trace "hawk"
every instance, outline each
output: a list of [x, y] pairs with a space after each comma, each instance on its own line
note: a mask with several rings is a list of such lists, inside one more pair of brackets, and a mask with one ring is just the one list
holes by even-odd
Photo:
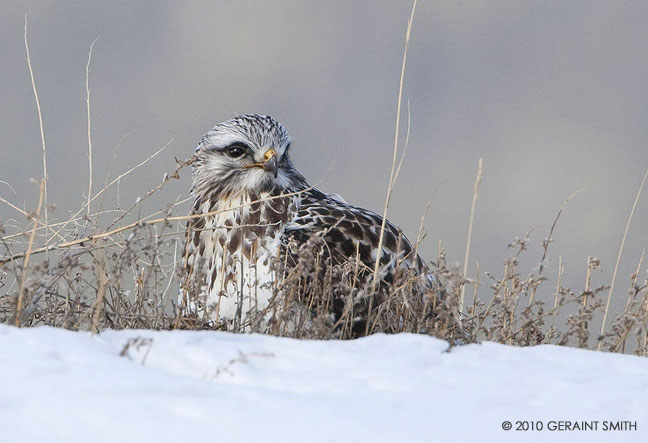
[[[361, 288], [370, 281], [379, 252], [378, 247], [383, 219], [374, 212], [348, 204], [340, 196], [325, 194], [311, 186], [290, 159], [291, 139], [282, 125], [269, 116], [252, 114], [238, 116], [215, 126], [199, 142], [192, 165], [192, 194], [195, 198], [187, 225], [184, 266], [189, 281], [193, 281], [195, 290], [185, 292], [183, 304], [187, 309], [207, 311], [210, 319], [242, 325], [252, 314], [262, 312], [276, 292], [277, 282], [298, 267], [319, 262], [333, 266], [352, 261], [355, 265], [356, 285]], [[380, 255], [380, 287], [391, 284], [399, 270], [412, 271], [421, 278], [417, 282], [424, 292], [434, 286], [434, 279], [412, 244], [397, 227], [387, 221], [384, 229], [383, 246]], [[333, 314], [339, 316], [345, 304], [338, 300], [332, 304]]]

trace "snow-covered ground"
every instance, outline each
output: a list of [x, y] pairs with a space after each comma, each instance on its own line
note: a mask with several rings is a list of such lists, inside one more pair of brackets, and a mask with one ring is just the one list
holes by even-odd
[[[422, 335], [377, 335], [353, 341], [302, 341], [257, 335], [241, 335], [201, 331], [107, 331], [96, 336], [45, 327], [22, 329], [0, 325], [0, 442], [178, 442], [201, 441], [249, 442], [346, 442], [563, 441], [648, 442], [648, 359], [549, 346], [518, 348], [489, 343], [454, 348], [449, 353], [445, 342]], [[566, 422], [576, 423], [589, 430], [565, 430]], [[504, 421], [512, 422], [513, 430], [502, 430]], [[543, 430], [514, 430], [518, 427], [533, 426]], [[612, 423], [627, 430], [608, 430]]]

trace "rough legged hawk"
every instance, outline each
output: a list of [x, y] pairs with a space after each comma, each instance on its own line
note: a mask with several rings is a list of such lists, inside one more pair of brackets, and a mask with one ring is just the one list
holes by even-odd
[[[334, 265], [354, 260], [362, 269], [354, 274], [365, 282], [370, 279], [377, 257], [382, 218], [373, 212], [346, 203], [337, 195], [327, 195], [312, 187], [292, 163], [290, 156], [291, 139], [282, 125], [269, 116], [242, 115], [217, 125], [203, 137], [196, 150], [192, 176], [192, 193], [195, 197], [186, 233], [185, 264], [188, 280], [198, 280], [196, 290], [185, 296], [184, 305], [195, 309], [208, 309], [210, 319], [242, 324], [251, 313], [261, 312], [276, 291], [276, 281], [300, 263], [299, 254], [310, 248], [315, 261], [322, 257], [322, 262]], [[420, 284], [423, 291], [432, 286], [434, 279], [408, 239], [393, 224], [386, 222], [380, 265], [380, 285], [392, 283], [399, 268], [415, 271], [421, 278]], [[342, 310], [342, 305], [333, 303], [333, 310]], [[282, 266], [279, 273], [272, 260]]]

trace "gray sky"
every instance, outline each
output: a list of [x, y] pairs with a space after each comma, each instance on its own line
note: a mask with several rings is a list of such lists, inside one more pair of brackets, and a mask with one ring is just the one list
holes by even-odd
[[[92, 2], [1, 0], [0, 33], [0, 179], [11, 183], [17, 193], [0, 183], [0, 195], [33, 210], [38, 192], [28, 178], [41, 176], [40, 137], [23, 42], [24, 13], [28, 14], [31, 55], [42, 106], [48, 155], [50, 201], [56, 203], [58, 218], [82, 204], [88, 180], [84, 77], [88, 46], [97, 37], [90, 73], [96, 182], [102, 184], [118, 140], [128, 133], [117, 153], [116, 173], [135, 165], [173, 137], [173, 144], [160, 156], [120, 185], [122, 206], [131, 203], [175, 167], [173, 157], [188, 158], [204, 133], [214, 124], [241, 112], [270, 114], [284, 124], [293, 138], [294, 161], [304, 175], [326, 192], [339, 192], [348, 202], [381, 212], [391, 163], [396, 104], [405, 30], [411, 6], [410, 1], [96, 1]], [[416, 10], [405, 81], [404, 98], [411, 107], [411, 141], [388, 217], [413, 238], [425, 206], [438, 186], [426, 224], [428, 239], [421, 252], [428, 258], [435, 258], [437, 241], [442, 239], [451, 261], [462, 261], [477, 159], [484, 157], [484, 170], [473, 237], [471, 268], [477, 260], [482, 268], [500, 275], [507, 244], [533, 227], [534, 244], [523, 262], [526, 273], [541, 259], [540, 244], [565, 197], [580, 189], [560, 219], [550, 251], [549, 273], [554, 282], [559, 254], [566, 263], [566, 282], [582, 290], [587, 254], [601, 258], [603, 271], [593, 277], [594, 284], [608, 284], [628, 215], [648, 160], [648, 5], [638, 2], [466, 2], [421, 0]], [[622, 299], [642, 249], [648, 247], [648, 193], [646, 189], [628, 236], [615, 293]], [[187, 173], [145, 208], [151, 212], [188, 193], [190, 179]], [[17, 217], [9, 208], [0, 207], [0, 218]]]

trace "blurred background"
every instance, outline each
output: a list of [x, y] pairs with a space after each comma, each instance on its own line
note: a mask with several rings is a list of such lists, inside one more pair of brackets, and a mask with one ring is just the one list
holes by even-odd
[[[34, 75], [41, 102], [48, 155], [49, 202], [58, 205], [52, 217], [62, 219], [85, 202], [88, 182], [85, 73], [89, 45], [97, 38], [90, 68], [95, 190], [102, 188], [113, 154], [117, 155], [112, 177], [134, 166], [172, 139], [168, 149], [125, 179], [106, 197], [105, 207], [128, 206], [175, 168], [175, 159], [188, 159], [203, 134], [215, 124], [239, 113], [268, 113], [283, 123], [293, 138], [293, 159], [300, 171], [323, 191], [340, 193], [348, 202], [381, 213], [391, 165], [399, 77], [410, 1], [118, 1], [1, 0], [0, 27], [0, 181], [0, 196], [21, 207], [35, 210], [39, 190], [29, 179], [42, 176], [40, 133], [23, 40], [25, 13]], [[473, 185], [479, 157], [485, 164], [477, 206], [470, 265], [500, 275], [509, 242], [533, 228], [530, 249], [522, 258], [524, 273], [536, 268], [543, 254], [541, 245], [562, 202], [573, 192], [581, 190], [567, 205], [557, 225], [549, 252], [548, 275], [554, 283], [560, 255], [565, 263], [564, 284], [583, 289], [587, 255], [600, 257], [602, 270], [592, 277], [593, 285], [609, 283], [629, 213], [648, 161], [648, 4], [637, 2], [468, 2], [420, 0], [415, 15], [405, 77], [402, 133], [404, 141], [408, 100], [411, 113], [411, 139], [388, 216], [414, 239], [427, 201], [433, 200], [424, 224], [427, 234], [422, 256], [436, 259], [439, 239], [447, 249], [449, 262], [463, 262]], [[648, 241], [648, 189], [631, 225], [617, 280], [615, 313], [624, 307], [629, 280]], [[182, 177], [143, 205], [144, 215], [188, 196], [191, 174], [183, 169]], [[25, 225], [25, 217], [4, 204], [0, 206], [0, 219]]]

